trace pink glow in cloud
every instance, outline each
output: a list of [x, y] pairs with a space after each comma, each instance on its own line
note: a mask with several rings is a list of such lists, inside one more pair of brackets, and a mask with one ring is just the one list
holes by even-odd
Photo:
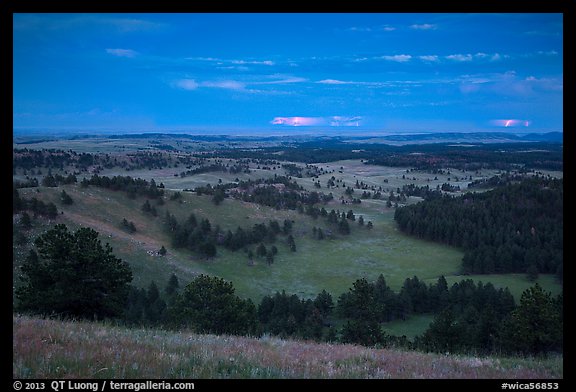
[[530, 126], [530, 121], [526, 120], [512, 119], [501, 119], [497, 120], [494, 120], [490, 121], [490, 124], [495, 126], [508, 128], [509, 127], [518, 127], [522, 126], [526, 127]]
[[361, 117], [355, 116], [356, 117], [344, 116], [316, 117], [303, 117], [298, 116], [294, 117], [275, 117], [270, 123], [274, 125], [295, 126], [360, 126]]
[[270, 122], [274, 125], [302, 126], [306, 126], [325, 125], [324, 119], [320, 117], [302, 117], [296, 116], [298, 117], [276, 117]]

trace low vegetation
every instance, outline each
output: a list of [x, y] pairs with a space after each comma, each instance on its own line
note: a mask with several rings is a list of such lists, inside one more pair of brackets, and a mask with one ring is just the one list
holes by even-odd
[[99, 323], [81, 322], [66, 322], [15, 315], [13, 319], [13, 378], [104, 378], [108, 379], [135, 378], [345, 378], [400, 378], [531, 379], [554, 379], [563, 377], [562, 357], [554, 356], [547, 358], [506, 358], [422, 353], [393, 349], [371, 349], [356, 345], [323, 344], [266, 337], [256, 338], [221, 335], [200, 335], [188, 332], [173, 332], [162, 329], [127, 329]]

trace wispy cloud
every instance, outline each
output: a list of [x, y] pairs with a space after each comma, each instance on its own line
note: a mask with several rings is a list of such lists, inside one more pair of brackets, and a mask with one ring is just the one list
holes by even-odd
[[333, 79], [325, 79], [315, 82], [316, 83], [320, 84], [335, 85], [339, 85], [352, 84], [355, 82], [350, 82]]
[[445, 59], [452, 61], [459, 62], [470, 62], [478, 60], [481, 61], [488, 61], [492, 62], [499, 61], [506, 58], [510, 58], [510, 55], [495, 53], [490, 54], [479, 52], [475, 54], [454, 54], [445, 56]]
[[563, 80], [560, 78], [538, 78], [532, 75], [525, 77], [519, 77], [515, 71], [509, 71], [502, 73], [483, 74], [475, 75], [463, 75], [460, 79], [460, 91], [465, 94], [483, 92], [502, 96], [525, 97], [531, 97], [542, 96], [542, 94], [558, 94], [562, 92], [563, 88]]
[[261, 75], [254, 79], [249, 80], [245, 77], [243, 80], [227, 79], [220, 79], [199, 81], [189, 78], [178, 79], [170, 83], [172, 87], [187, 90], [196, 90], [202, 88], [211, 88], [229, 90], [248, 93], [259, 94], [285, 94], [288, 92], [275, 90], [270, 88], [266, 89], [255, 89], [250, 87], [255, 86], [278, 85], [297, 83], [307, 81], [307, 79], [290, 75], [276, 74], [271, 75]]
[[265, 85], [286, 84], [306, 82], [308, 79], [301, 77], [294, 76], [290, 75], [278, 74], [274, 74], [270, 75], [263, 76], [265, 80], [253, 81], [249, 84], [256, 85]]
[[426, 24], [413, 24], [409, 26], [411, 29], [416, 30], [433, 30], [437, 29], [437, 25], [435, 24], [430, 24], [424, 23]]
[[105, 50], [107, 53], [118, 57], [122, 57], [133, 58], [139, 55], [139, 53], [138, 52], [131, 49], [127, 49], [115, 48], [114, 49], [110, 48]]
[[424, 55], [417, 57], [421, 60], [425, 62], [439, 62], [439, 56], [437, 55]]
[[538, 51], [537, 53], [538, 55], [553, 56], [557, 56], [559, 54], [558, 52], [554, 50], [549, 50], [551, 51]]
[[233, 64], [246, 65], [246, 64], [257, 65], [265, 65], [272, 66], [276, 64], [272, 60], [267, 60], [259, 61], [253, 60], [231, 60], [229, 61]]
[[413, 56], [405, 54], [401, 54], [399, 55], [385, 55], [380, 57], [380, 58], [388, 61], [392, 61], [402, 63], [410, 61], [412, 57]]
[[195, 80], [191, 79], [182, 79], [174, 82], [173, 85], [175, 87], [186, 90], [196, 90], [199, 86], [199, 85]]
[[268, 59], [259, 60], [255, 59], [229, 59], [210, 57], [186, 57], [185, 60], [191, 61], [195, 61], [215, 63], [218, 65], [224, 65], [228, 64], [237, 65], [260, 65], [273, 66], [277, 64], [273, 61]]
[[395, 31], [396, 29], [395, 27], [388, 25], [382, 25], [378, 26], [354, 26], [347, 29], [347, 31], [356, 32], [377, 32], [381, 31], [388, 32]]
[[246, 88], [246, 84], [238, 81], [232, 80], [224, 80], [220, 81], [209, 81], [203, 82], [199, 85], [203, 87], [217, 88], [231, 90], [243, 90]]
[[446, 56], [445, 57], [446, 59], [458, 62], [469, 62], [473, 60], [473, 56], [470, 54], [454, 54]]

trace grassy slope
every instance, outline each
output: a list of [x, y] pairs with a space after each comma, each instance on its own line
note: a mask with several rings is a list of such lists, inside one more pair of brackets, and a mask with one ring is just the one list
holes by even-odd
[[388, 349], [371, 349], [359, 346], [323, 344], [283, 340], [265, 337], [258, 339], [240, 337], [201, 335], [184, 332], [170, 332], [162, 330], [126, 329], [85, 322], [64, 322], [19, 316], [13, 316], [13, 378], [270, 378], [467, 378], [546, 379], [563, 377], [562, 356], [545, 359], [491, 358], [429, 354]]
[[[163, 286], [172, 272], [176, 272], [184, 283], [200, 272], [214, 274], [232, 281], [241, 296], [250, 297], [257, 301], [264, 295], [283, 290], [307, 297], [313, 297], [324, 288], [336, 296], [347, 290], [358, 277], [374, 279], [382, 272], [393, 289], [399, 289], [405, 278], [415, 275], [432, 279], [442, 274], [451, 275], [458, 271], [462, 254], [457, 250], [436, 244], [411, 238], [395, 231], [391, 210], [379, 215], [372, 232], [354, 225], [352, 235], [332, 240], [317, 241], [311, 238], [312, 226], [324, 226], [323, 220], [316, 221], [293, 211], [282, 211], [229, 199], [225, 200], [220, 206], [215, 206], [207, 195], [200, 197], [183, 192], [183, 203], [167, 201], [163, 207], [157, 207], [159, 215], [156, 219], [144, 214], [139, 210], [145, 199], [129, 200], [124, 194], [94, 187], [83, 189], [78, 186], [64, 186], [75, 202], [72, 206], [61, 206], [57, 198], [62, 188], [42, 188], [39, 195], [32, 189], [22, 189], [24, 197], [35, 195], [45, 201], [54, 201], [65, 213], [57, 219], [72, 226], [79, 225], [89, 226], [99, 231], [103, 242], [109, 242], [117, 255], [132, 265], [136, 284], [145, 286], [153, 279]], [[298, 251], [294, 253], [289, 251], [282, 236], [276, 241], [280, 252], [271, 267], [261, 261], [251, 268], [243, 251], [231, 252], [219, 247], [219, 254], [214, 260], [206, 261], [184, 250], [175, 250], [170, 247], [170, 240], [161, 226], [166, 209], [183, 220], [193, 211], [198, 217], [206, 217], [224, 229], [234, 229], [238, 226], [249, 227], [256, 223], [277, 219], [280, 223], [285, 219], [294, 219], [294, 230]], [[119, 228], [122, 217], [134, 222], [139, 232], [131, 236]], [[149, 255], [163, 245], [168, 248], [170, 254], [165, 258]], [[335, 202], [334, 208], [342, 207]]]

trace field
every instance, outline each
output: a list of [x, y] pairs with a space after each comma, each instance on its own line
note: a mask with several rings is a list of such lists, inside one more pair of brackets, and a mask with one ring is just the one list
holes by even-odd
[[513, 379], [557, 379], [563, 377], [562, 356], [553, 356], [545, 359], [481, 357], [421, 353], [391, 349], [370, 349], [360, 346], [303, 342], [266, 337], [258, 338], [205, 335], [149, 329], [126, 329], [97, 323], [79, 322], [65, 322], [18, 316], [13, 316], [13, 378], [48, 378], [117, 379], [121, 378], [136, 379], [142, 378], [217, 379], [270, 378], [280, 379], [341, 378], [364, 379], [418, 378]]

